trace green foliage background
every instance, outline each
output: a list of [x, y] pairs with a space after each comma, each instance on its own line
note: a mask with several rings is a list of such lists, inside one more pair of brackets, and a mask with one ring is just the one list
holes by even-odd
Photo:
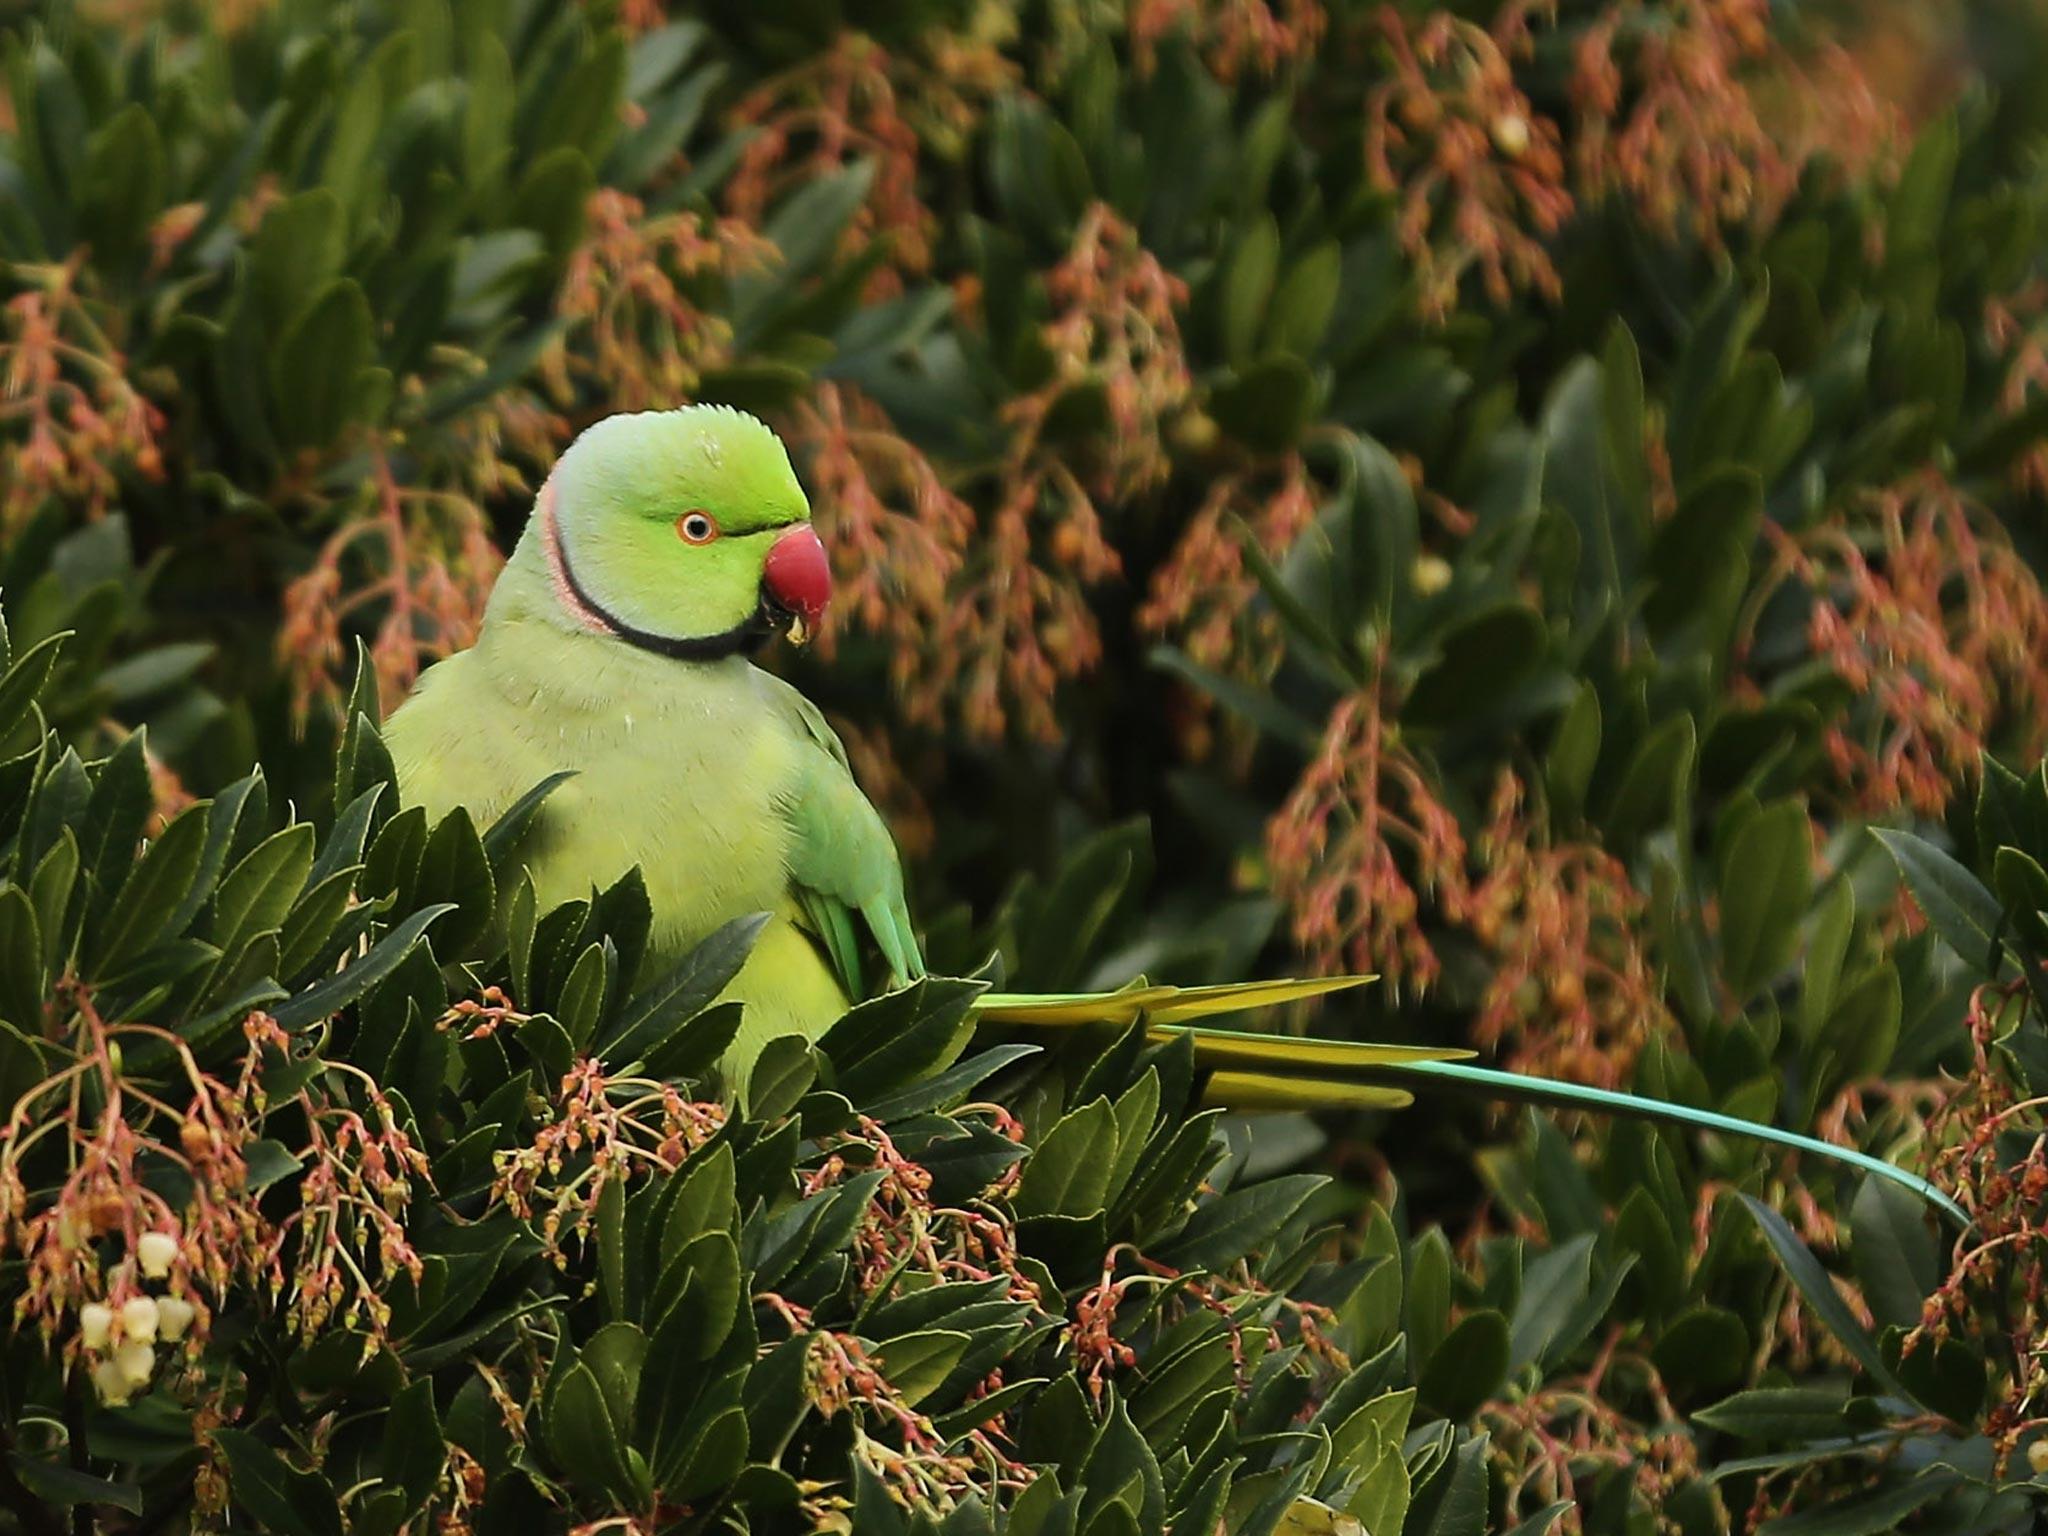
[[[2042, 1226], [2040, 962], [2048, 956], [2047, 708], [2040, 34], [2019, 5], [1851, 16], [1697, 0], [1434, 7], [1293, 3], [649, 7], [410, 3], [8, 8], [0, 158], [0, 573], [8, 635], [0, 698], [0, 1277], [17, 1319], [0, 1376], [0, 1528], [801, 1530], [1074, 1532], [2023, 1531], [2036, 1519]], [[1890, 1189], [1738, 1144], [1431, 1099], [1401, 1114], [1219, 1118], [1180, 1052], [1094, 1037], [1029, 1056], [964, 1024], [975, 982], [926, 982], [765, 1063], [748, 1119], [708, 1107], [743, 922], [669, 976], [643, 975], [637, 883], [543, 914], [520, 881], [516, 826], [429, 825], [393, 795], [374, 723], [426, 661], [461, 643], [552, 454], [596, 416], [688, 398], [760, 410], [789, 438], [840, 570], [840, 618], [792, 674], [835, 715], [901, 838], [937, 970], [1043, 989], [1354, 966], [1386, 973], [1368, 999], [1272, 1027], [1476, 1045], [1510, 1063], [1811, 1129], [1934, 1172], [1978, 1221], [1960, 1242]], [[80, 1309], [150, 1289], [203, 1309], [123, 1387]], [[142, 1229], [179, 1235], [167, 1277], [142, 1272]]]

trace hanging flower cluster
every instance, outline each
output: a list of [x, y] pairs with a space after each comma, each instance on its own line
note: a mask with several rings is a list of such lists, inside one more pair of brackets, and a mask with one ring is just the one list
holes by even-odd
[[[298, 1176], [291, 1208], [276, 1217], [264, 1211], [249, 1160], [271, 1112], [261, 1084], [293, 1046], [268, 1015], [253, 1013], [244, 1024], [247, 1051], [232, 1083], [200, 1071], [183, 1039], [151, 1024], [109, 1022], [100, 1016], [89, 987], [66, 980], [56, 993], [74, 1044], [73, 1059], [16, 1101], [0, 1133], [0, 1255], [26, 1267], [15, 1318], [86, 1369], [104, 1402], [125, 1403], [177, 1360], [197, 1358], [221, 1306], [262, 1293], [283, 1303], [290, 1328], [304, 1342], [336, 1327], [381, 1340], [391, 1315], [383, 1295], [397, 1278], [421, 1273], [404, 1221], [428, 1167], [375, 1083], [351, 1065], [332, 1063], [329, 1071], [353, 1082], [355, 1097], [307, 1085], [288, 1101], [304, 1138], [287, 1154]], [[124, 1074], [124, 1051], [167, 1053], [189, 1098], [152, 1092]]]
[[1167, 38], [1185, 33], [1218, 78], [1229, 84], [1248, 72], [1267, 75], [1299, 60], [1312, 57], [1328, 29], [1328, 15], [1317, 0], [1147, 0], [1137, 0], [1130, 8], [1127, 26], [1133, 52], [1141, 72], [1155, 67], [1158, 48]]
[[2000, 724], [2011, 724], [2025, 753], [2037, 754], [2048, 739], [2048, 719], [2012, 705], [2048, 696], [2048, 596], [2008, 539], [1947, 480], [1929, 471], [1871, 496], [1855, 522], [1838, 518], [1795, 540], [1777, 533], [1780, 574], [1799, 581], [1810, 591], [1809, 644], [1863, 704], [1827, 731], [1827, 749], [1838, 778], [1858, 810], [1879, 814], [1905, 807], [1936, 817], [1969, 777]]
[[1414, 263], [1422, 312], [1439, 320], [1452, 310], [1464, 275], [1476, 271], [1494, 303], [1505, 303], [1517, 289], [1530, 289], [1555, 300], [1561, 281], [1544, 241], [1559, 230], [1572, 209], [1558, 125], [1535, 109], [1513, 75], [1513, 59], [1529, 47], [1530, 0], [1512, 0], [1489, 27], [1439, 9], [1412, 21], [1389, 5], [1378, 13], [1393, 72], [1368, 95], [1365, 146], [1369, 174], [1376, 185], [1399, 198], [1396, 228], [1403, 249]]
[[1360, 692], [1343, 699], [1331, 713], [1322, 741], [1288, 799], [1268, 825], [1266, 850], [1272, 889], [1290, 915], [1290, 937], [1320, 971], [1373, 970], [1397, 987], [1427, 988], [1440, 974], [1441, 962], [1425, 931], [1423, 897], [1444, 890], [1455, 900], [1465, 891], [1467, 843], [1454, 813], [1440, 800], [1424, 766], [1399, 738], [1376, 692]]
[[108, 511], [119, 499], [123, 472], [154, 480], [162, 478], [162, 412], [138, 389], [129, 360], [98, 307], [85, 296], [86, 270], [83, 251], [60, 265], [8, 268], [7, 277], [25, 286], [0, 308], [0, 443], [6, 446], [8, 472], [0, 478], [0, 530], [14, 531], [53, 497], [79, 505], [89, 517]]
[[1641, 1047], [1673, 1027], [1659, 975], [1643, 941], [1648, 907], [1621, 861], [1591, 842], [1551, 840], [1526, 812], [1524, 785], [1508, 770], [1496, 785], [1487, 823], [1474, 841], [1473, 854], [1480, 873], [1458, 897], [1455, 915], [1491, 954], [1495, 964], [1473, 1025], [1474, 1043], [1500, 1053], [1511, 1070], [1610, 1088], [1627, 1086]]

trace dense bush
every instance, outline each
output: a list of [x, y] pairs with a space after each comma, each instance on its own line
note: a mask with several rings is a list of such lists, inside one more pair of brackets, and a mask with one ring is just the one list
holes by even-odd
[[[2039, 1485], [2048, 928], [2048, 608], [2039, 575], [2048, 363], [2039, 52], [2021, 6], [1977, 6], [1960, 41], [1911, 5], [1824, 21], [1746, 0], [1519, 0], [1438, 8], [1268, 0], [657, 7], [430, 0], [330, 6], [69, 7], [9, 22], [0, 151], [0, 564], [12, 663], [0, 685], [0, 1272], [17, 1317], [0, 1380], [0, 1508], [36, 1534], [86, 1512], [139, 1529], [710, 1528], [1057, 1532], [2030, 1529]], [[463, 645], [539, 473], [585, 421], [688, 398], [745, 404], [789, 439], [836, 560], [841, 600], [797, 679], [830, 710], [904, 847], [937, 970], [1044, 988], [1313, 968], [1380, 971], [1370, 1001], [1275, 1025], [1476, 1045], [1507, 1064], [1779, 1121], [1931, 1170], [1976, 1218], [1960, 1241], [1885, 1187], [1738, 1143], [1427, 1102], [1404, 1115], [1192, 1119], [1189, 1060], [1127, 1037], [1028, 1056], [963, 1024], [975, 982], [937, 981], [858, 1009], [814, 1050], [783, 1051], [744, 1121], [708, 1097], [744, 923], [667, 976], [641, 974], [636, 883], [547, 914], [522, 895], [515, 826], [429, 825], [392, 796], [373, 723], [432, 658]]]

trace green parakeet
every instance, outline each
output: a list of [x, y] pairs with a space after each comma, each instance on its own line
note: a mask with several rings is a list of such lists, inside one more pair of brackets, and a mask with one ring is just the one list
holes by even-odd
[[[814, 705], [750, 658], [776, 634], [814, 629], [830, 597], [830, 566], [784, 446], [759, 420], [726, 407], [701, 406], [610, 417], [585, 430], [556, 463], [490, 599], [477, 644], [431, 668], [384, 728], [404, 799], [438, 817], [461, 805], [485, 827], [550, 775], [573, 773], [542, 805], [521, 849], [542, 910], [606, 887], [638, 865], [653, 909], [649, 962], [674, 961], [732, 918], [763, 911], [771, 918], [725, 996], [744, 1003], [742, 1025], [725, 1065], [741, 1081], [767, 1041], [791, 1033], [818, 1039], [864, 991], [861, 954], [870, 943], [897, 987], [924, 973], [895, 848], [882, 820], [855, 782], [842, 747]], [[1481, 1087], [1487, 1092], [1651, 1116], [1780, 1142], [1875, 1170], [1941, 1202], [1931, 1187], [1886, 1163], [1782, 1130], [1675, 1105], [1476, 1068], [1452, 1059], [1468, 1052], [1201, 1028], [1194, 1020], [1352, 986], [1356, 977], [1178, 989], [1137, 984], [1117, 993], [1053, 997], [985, 994], [976, 1005], [985, 1020], [1028, 1029], [1142, 1020], [1154, 1035], [1190, 1032], [1213, 1099], [1245, 1110], [1408, 1103], [1398, 1078]]]
[[729, 994], [746, 1005], [733, 1059], [743, 1067], [775, 1035], [819, 1036], [859, 993], [857, 925], [871, 935], [897, 985], [923, 972], [895, 850], [882, 820], [856, 785], [837, 738], [807, 699], [749, 658], [779, 631], [815, 627], [829, 597], [829, 566], [784, 447], [758, 420], [729, 408], [702, 407], [610, 417], [585, 431], [555, 465], [491, 597], [477, 644], [431, 668], [384, 728], [404, 797], [437, 817], [461, 805], [485, 826], [550, 773], [573, 772], [540, 809], [524, 850], [541, 909], [590, 894], [640, 866], [653, 912], [649, 960], [676, 959], [734, 916], [773, 914]]

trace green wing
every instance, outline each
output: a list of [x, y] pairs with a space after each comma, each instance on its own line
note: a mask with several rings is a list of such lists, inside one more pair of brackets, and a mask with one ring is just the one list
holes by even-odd
[[856, 783], [842, 744], [815, 706], [787, 682], [765, 675], [772, 699], [793, 726], [799, 762], [784, 813], [792, 833], [789, 862], [793, 891], [805, 926], [819, 939], [849, 997], [863, 996], [857, 917], [874, 937], [897, 986], [924, 974], [924, 966], [906, 907], [898, 854], [884, 822]]

